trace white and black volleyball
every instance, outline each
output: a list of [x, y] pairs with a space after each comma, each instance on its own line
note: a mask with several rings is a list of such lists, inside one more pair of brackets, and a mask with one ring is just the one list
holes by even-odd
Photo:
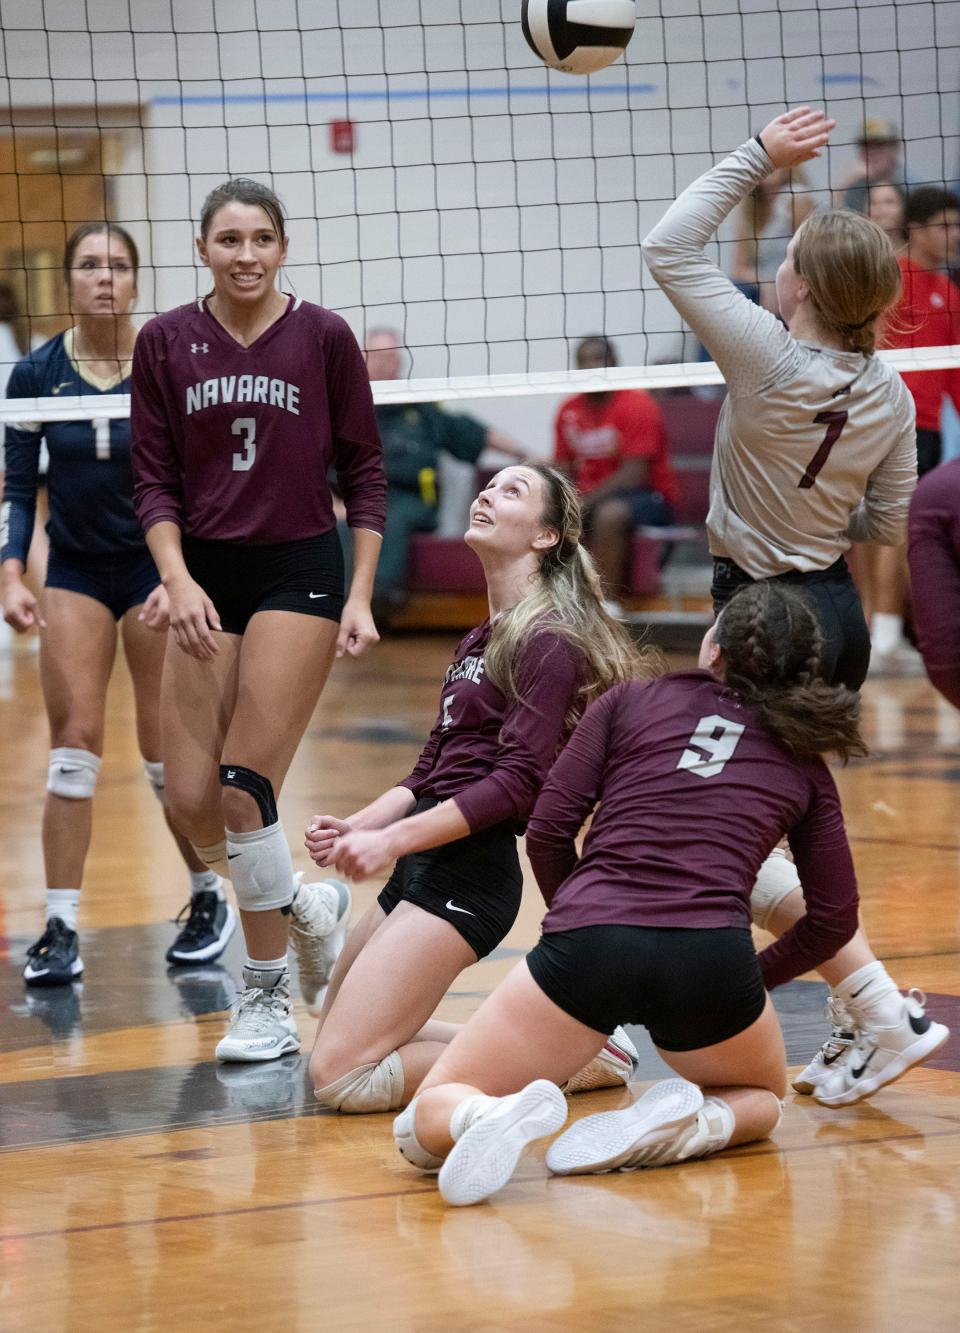
[[589, 74], [610, 65], [621, 55], [633, 34], [636, 18], [635, 0], [522, 0], [521, 23], [525, 39], [538, 58], [550, 67], [571, 74]]

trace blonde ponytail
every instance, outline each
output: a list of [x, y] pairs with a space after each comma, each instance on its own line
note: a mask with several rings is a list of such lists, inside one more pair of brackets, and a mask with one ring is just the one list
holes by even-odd
[[881, 318], [899, 299], [902, 288], [902, 276], [890, 239], [885, 231], [865, 216], [848, 210], [839, 209], [815, 212], [801, 224], [794, 237], [792, 255], [795, 272], [807, 285], [818, 320], [825, 331], [839, 337], [847, 348], [869, 357], [876, 349]]

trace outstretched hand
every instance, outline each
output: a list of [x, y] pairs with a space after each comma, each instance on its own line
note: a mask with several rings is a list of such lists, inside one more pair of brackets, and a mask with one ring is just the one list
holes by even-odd
[[802, 106], [790, 110], [771, 121], [759, 135], [760, 141], [775, 168], [788, 169], [820, 156], [820, 151], [828, 142], [830, 133], [837, 123], [822, 111]]

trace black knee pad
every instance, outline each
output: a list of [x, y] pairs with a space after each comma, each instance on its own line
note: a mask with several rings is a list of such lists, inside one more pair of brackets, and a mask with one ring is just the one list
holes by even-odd
[[243, 791], [252, 796], [258, 805], [264, 827], [268, 827], [278, 822], [278, 811], [271, 782], [265, 777], [250, 769], [241, 766], [221, 764], [219, 768], [219, 779], [222, 786], [231, 786]]

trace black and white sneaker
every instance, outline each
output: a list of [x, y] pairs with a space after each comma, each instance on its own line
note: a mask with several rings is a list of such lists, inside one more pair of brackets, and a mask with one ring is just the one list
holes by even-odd
[[78, 933], [68, 927], [60, 917], [55, 916], [48, 919], [45, 931], [38, 941], [27, 949], [28, 961], [22, 973], [27, 986], [61, 986], [69, 984], [83, 973], [83, 963], [79, 956], [79, 944]]
[[183, 922], [182, 929], [166, 954], [167, 962], [176, 965], [211, 961], [223, 954], [236, 927], [236, 916], [231, 906], [212, 889], [193, 895], [176, 919], [175, 924]]

